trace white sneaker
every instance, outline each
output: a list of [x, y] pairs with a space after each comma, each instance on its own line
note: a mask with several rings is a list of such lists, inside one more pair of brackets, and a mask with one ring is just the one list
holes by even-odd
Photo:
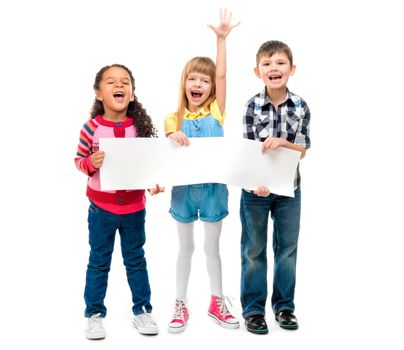
[[106, 337], [106, 333], [104, 328], [103, 325], [102, 317], [100, 313], [98, 313], [88, 318], [88, 323], [87, 328], [85, 331], [85, 335], [87, 339], [94, 340], [103, 339]]
[[134, 316], [133, 320], [133, 324], [140, 334], [150, 335], [154, 335], [158, 334], [159, 330], [158, 327], [152, 317], [151, 313], [147, 312], [146, 311], [144, 307], [143, 308], [144, 313], [137, 315]]

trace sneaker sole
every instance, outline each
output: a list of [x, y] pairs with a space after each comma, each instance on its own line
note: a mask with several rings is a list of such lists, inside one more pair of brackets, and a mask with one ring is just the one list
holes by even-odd
[[152, 330], [144, 329], [140, 327], [139, 328], [137, 324], [133, 322], [133, 325], [137, 330], [140, 334], [147, 335], [157, 335], [159, 331], [158, 332], [158, 328], [157, 330]]
[[214, 315], [212, 313], [208, 312], [208, 315], [211, 317], [223, 327], [229, 329], [235, 329], [239, 328], [240, 324], [238, 323], [228, 323], [223, 321], [219, 319]]
[[186, 325], [179, 327], [172, 327], [168, 326], [168, 332], [174, 334], [176, 334], [184, 332], [186, 328]]
[[101, 335], [96, 335], [88, 333], [85, 333], [85, 337], [89, 340], [101, 340], [106, 338], [106, 335], [105, 334]]

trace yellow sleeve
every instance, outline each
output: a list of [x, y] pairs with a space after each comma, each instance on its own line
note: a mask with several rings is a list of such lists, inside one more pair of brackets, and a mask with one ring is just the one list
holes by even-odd
[[209, 107], [210, 111], [210, 113], [220, 124], [222, 126], [224, 125], [224, 121], [226, 113], [224, 110], [223, 116], [220, 112], [220, 110], [216, 99], [214, 99], [211, 103]]
[[166, 135], [173, 132], [177, 131], [177, 129], [178, 117], [173, 113], [171, 114], [169, 114], [165, 119], [164, 123], [165, 133]]

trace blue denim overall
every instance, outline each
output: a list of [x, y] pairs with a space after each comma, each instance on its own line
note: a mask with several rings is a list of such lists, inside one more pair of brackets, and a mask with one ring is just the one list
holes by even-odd
[[[180, 186], [174, 186], [172, 190], [171, 207], [169, 211], [174, 219], [183, 223], [189, 223], [195, 221], [199, 218], [203, 221], [212, 222], [218, 222], [228, 215], [228, 190], [226, 184], [210, 183], [196, 184]], [[182, 130], [189, 138], [198, 137], [223, 137], [224, 133], [221, 125], [211, 114], [204, 117], [196, 119], [184, 119], [182, 123]]]

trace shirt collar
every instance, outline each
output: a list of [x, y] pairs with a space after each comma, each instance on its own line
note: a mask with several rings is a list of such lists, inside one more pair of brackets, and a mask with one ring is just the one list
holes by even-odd
[[102, 115], [97, 115], [99, 116], [96, 116], [95, 120], [101, 125], [109, 127], [114, 127], [116, 126], [121, 127], [125, 127], [125, 128], [130, 126], [133, 125], [133, 119], [126, 116], [124, 121], [119, 122], [115, 122], [107, 120], [104, 119]]
[[207, 109], [203, 107], [196, 112], [192, 112], [185, 108], [185, 112], [183, 117], [187, 119], [195, 119], [209, 115], [210, 111]]
[[[270, 99], [267, 93], [266, 88], [265, 86], [264, 89], [260, 92], [259, 97], [259, 102], [260, 100], [259, 107], [263, 107], [265, 105], [269, 104], [273, 104]], [[282, 104], [289, 100], [293, 102], [292, 94], [291, 93], [287, 87], [286, 89], [286, 95], [285, 99], [282, 103]]]

